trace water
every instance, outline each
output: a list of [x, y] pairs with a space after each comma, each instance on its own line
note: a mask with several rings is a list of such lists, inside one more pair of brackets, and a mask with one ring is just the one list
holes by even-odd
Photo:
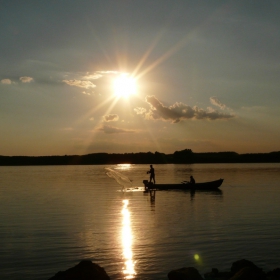
[[[232, 262], [242, 258], [249, 259], [266, 271], [279, 267], [280, 259], [280, 203], [280, 164], [195, 164], [191, 165], [155, 165], [157, 183], [180, 182], [193, 175], [197, 182], [209, 181], [221, 178], [225, 179], [220, 192], [197, 192], [193, 195], [188, 191], [157, 191], [155, 201], [151, 201], [149, 196], [141, 191], [143, 179], [147, 179], [148, 165], [75, 166], [0, 167], [0, 279], [19, 280], [47, 280], [58, 271], [65, 270], [77, 264], [80, 260], [89, 259], [104, 267], [111, 279], [167, 279], [167, 273], [173, 269], [190, 266], [196, 267], [201, 274], [210, 271], [213, 266], [223, 270], [230, 270]], [[104, 168], [108, 168], [123, 175], [119, 182], [132, 191], [123, 192], [115, 177], [106, 175], [110, 170]]]

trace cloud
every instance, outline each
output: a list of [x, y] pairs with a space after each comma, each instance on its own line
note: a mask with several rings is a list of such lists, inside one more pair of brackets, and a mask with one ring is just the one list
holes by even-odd
[[228, 109], [229, 109], [226, 105], [219, 101], [217, 97], [213, 96], [214, 97], [210, 97], [210, 100], [211, 104], [212, 104], [218, 107], [223, 110]]
[[81, 92], [85, 95], [91, 95], [91, 93], [85, 91]]
[[145, 115], [145, 119], [159, 120], [172, 121], [173, 123], [177, 123], [185, 119], [195, 119], [199, 120], [206, 119], [210, 120], [225, 119], [233, 118], [235, 115], [222, 113], [216, 110], [209, 108], [206, 110], [199, 108], [196, 106], [192, 107], [177, 101], [174, 105], [168, 107], [163, 105], [155, 96], [147, 96], [146, 101], [150, 106], [150, 110]]
[[135, 114], [141, 115], [145, 114], [147, 110], [146, 109], [141, 107], [136, 107], [138, 108], [134, 108], [134, 111], [137, 113]]
[[98, 71], [95, 73], [108, 74], [117, 74], [121, 72], [117, 71], [114, 71], [111, 70], [107, 71]]
[[85, 76], [84, 75], [83, 79], [90, 80], [94, 80], [102, 78], [104, 75], [113, 74], [117, 74], [120, 72], [116, 71], [95, 71], [95, 72], [91, 74], [92, 73], [87, 72]]
[[[64, 78], [68, 78], [63, 80], [61, 81], [71, 86], [73, 86], [86, 89], [96, 88], [97, 86], [91, 81], [101, 79], [103, 76], [108, 75], [115, 75], [119, 73], [118, 71], [97, 71], [93, 72], [87, 72], [80, 74], [82, 73], [72, 73], [72, 79], [68, 79], [69, 74], [70, 73], [65, 74]], [[82, 93], [87, 95], [91, 95], [91, 94], [85, 91], [82, 92]]]
[[74, 86], [88, 89], [90, 88], [94, 88], [97, 86], [95, 85], [90, 81], [81, 80], [77, 80], [73, 79], [75, 80], [63, 80], [63, 82], [71, 86]]
[[2, 84], [6, 84], [9, 85], [13, 82], [9, 79], [2, 79], [1, 82]]
[[29, 83], [33, 81], [33, 78], [31, 77], [24, 76], [19, 78], [22, 83]]
[[105, 122], [116, 121], [119, 119], [119, 116], [115, 114], [110, 114], [106, 116], [103, 116], [103, 118]]
[[127, 133], [135, 133], [135, 131], [123, 129], [118, 128], [106, 125], [104, 125], [98, 130], [102, 131], [107, 134], [112, 134]]
[[83, 77], [83, 79], [90, 80], [94, 80], [102, 78], [104, 76], [100, 73], [96, 72], [92, 74], [87, 73], [87, 75]]

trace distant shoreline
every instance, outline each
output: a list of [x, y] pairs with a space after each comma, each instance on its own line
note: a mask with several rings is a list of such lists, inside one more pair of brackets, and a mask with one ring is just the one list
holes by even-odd
[[83, 155], [48, 156], [0, 156], [0, 166], [26, 166], [49, 165], [97, 165], [120, 164], [183, 164], [206, 163], [280, 163], [280, 151], [278, 151], [267, 153], [253, 153], [239, 154], [235, 152], [217, 152], [195, 153], [190, 149], [186, 149], [181, 151], [177, 151], [172, 154], [166, 154], [158, 152], [153, 153], [149, 152], [115, 154], [103, 153], [95, 153]]

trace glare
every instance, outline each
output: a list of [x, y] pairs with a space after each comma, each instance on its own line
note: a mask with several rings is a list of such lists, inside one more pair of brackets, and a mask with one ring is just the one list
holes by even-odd
[[195, 254], [194, 257], [194, 258], [197, 262], [200, 258], [198, 254]]
[[117, 164], [117, 167], [115, 169], [127, 170], [131, 168], [131, 164]]
[[132, 279], [136, 273], [134, 269], [134, 263], [133, 259], [132, 246], [133, 236], [131, 231], [130, 220], [130, 213], [128, 209], [128, 205], [129, 201], [127, 200], [123, 200], [122, 217], [123, 215], [122, 226], [122, 237], [123, 253], [124, 263], [125, 265], [123, 269], [123, 272], [125, 276], [125, 279]]
[[127, 98], [131, 95], [136, 94], [136, 79], [131, 76], [130, 76], [127, 74], [121, 74], [121, 75], [117, 77], [114, 81], [113, 85], [114, 93], [117, 97], [123, 97]]

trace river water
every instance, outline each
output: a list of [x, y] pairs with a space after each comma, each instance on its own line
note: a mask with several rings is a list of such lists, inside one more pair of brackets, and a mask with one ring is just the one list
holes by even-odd
[[89, 259], [104, 267], [111, 279], [167, 279], [167, 273], [173, 269], [191, 266], [196, 267], [202, 275], [216, 266], [220, 270], [230, 270], [232, 262], [244, 258], [249, 259], [266, 271], [279, 267], [280, 261], [280, 164], [207, 164], [171, 165], [154, 165], [157, 183], [180, 183], [193, 175], [197, 182], [209, 181], [223, 178], [224, 180], [219, 192], [158, 191], [153, 202], [142, 190], [142, 180], [148, 178], [149, 165], [72, 166], [48, 166], [0, 167], [0, 279], [19, 280], [47, 280], [59, 271], [65, 270], [77, 264], [80, 260]]

